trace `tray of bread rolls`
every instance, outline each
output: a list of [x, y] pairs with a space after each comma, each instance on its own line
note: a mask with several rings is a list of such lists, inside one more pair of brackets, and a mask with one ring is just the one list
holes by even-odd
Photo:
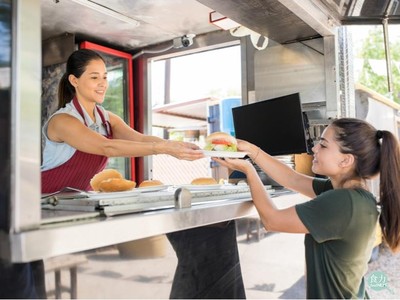
[[[67, 188], [60, 192], [53, 193], [42, 198], [42, 208], [54, 210], [91, 211], [97, 211], [107, 216], [171, 208], [175, 207], [175, 191], [180, 188], [190, 190], [192, 206], [215, 201], [242, 199], [250, 197], [250, 192], [248, 184], [236, 185], [219, 182], [210, 177], [197, 178], [188, 184], [176, 185], [166, 185], [162, 182], [158, 180], [145, 180], [137, 186], [135, 182], [124, 179], [118, 171], [111, 169], [107, 169], [95, 175], [91, 181], [91, 186], [94, 191], [83, 191], [73, 188]], [[266, 189], [272, 191], [269, 186]]]

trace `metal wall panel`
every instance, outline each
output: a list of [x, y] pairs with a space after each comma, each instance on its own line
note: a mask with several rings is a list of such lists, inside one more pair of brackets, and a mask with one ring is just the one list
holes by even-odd
[[256, 101], [264, 100], [298, 92], [300, 93], [302, 103], [308, 103], [326, 101], [325, 90], [325, 63], [323, 38], [310, 41], [306, 44], [300, 43], [295, 43], [286, 45], [274, 44], [269, 45], [265, 50], [255, 52], [254, 58]]

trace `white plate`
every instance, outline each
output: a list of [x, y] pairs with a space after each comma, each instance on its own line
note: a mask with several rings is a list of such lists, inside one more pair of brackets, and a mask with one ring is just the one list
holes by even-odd
[[141, 187], [139, 187], [135, 190], [138, 190], [140, 192], [152, 192], [164, 190], [168, 188], [170, 186], [166, 185], [159, 185], [157, 186]]
[[177, 187], [182, 187], [187, 189], [190, 190], [196, 191], [213, 190], [219, 189], [223, 186], [219, 184], [207, 185], [196, 185], [188, 184], [186, 185], [180, 185]]
[[128, 190], [130, 191], [112, 192], [100, 192], [90, 191], [86, 193], [89, 198], [92, 199], [100, 199], [119, 198], [126, 197], [135, 196], [139, 195], [140, 192], [136, 190]]
[[245, 152], [240, 152], [222, 151], [211, 151], [203, 150], [203, 154], [206, 156], [215, 157], [225, 158], [223, 157], [232, 158], [242, 158], [248, 154]]

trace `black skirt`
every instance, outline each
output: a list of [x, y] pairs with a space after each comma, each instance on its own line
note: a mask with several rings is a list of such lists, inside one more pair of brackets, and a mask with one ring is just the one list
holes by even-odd
[[167, 234], [167, 236], [177, 255], [178, 262], [171, 290], [170, 299], [244, 299], [246, 296], [241, 271], [236, 235], [235, 221], [231, 221], [214, 225], [195, 228]]

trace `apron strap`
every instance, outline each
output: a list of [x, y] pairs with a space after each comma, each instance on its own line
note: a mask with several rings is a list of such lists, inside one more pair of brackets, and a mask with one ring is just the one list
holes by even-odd
[[[107, 133], [107, 137], [111, 138], [112, 136], [112, 128], [110, 122], [106, 120], [104, 115], [100, 108], [96, 105], [96, 108], [99, 115], [101, 119], [103, 125]], [[74, 97], [72, 101], [73, 101], [73, 104], [83, 119], [85, 126], [87, 126], [87, 125], [82, 108], [78, 101], [76, 97]]]
[[73, 101], [73, 104], [83, 119], [85, 126], [87, 126], [87, 125], [84, 115], [82, 108], [78, 101], [76, 97], [74, 97], [72, 101]]
[[99, 115], [102, 121], [102, 123], [105, 128], [107, 133], [107, 137], [111, 138], [113, 135], [112, 128], [110, 122], [106, 120], [104, 115], [100, 108], [96, 105], [96, 108]]

